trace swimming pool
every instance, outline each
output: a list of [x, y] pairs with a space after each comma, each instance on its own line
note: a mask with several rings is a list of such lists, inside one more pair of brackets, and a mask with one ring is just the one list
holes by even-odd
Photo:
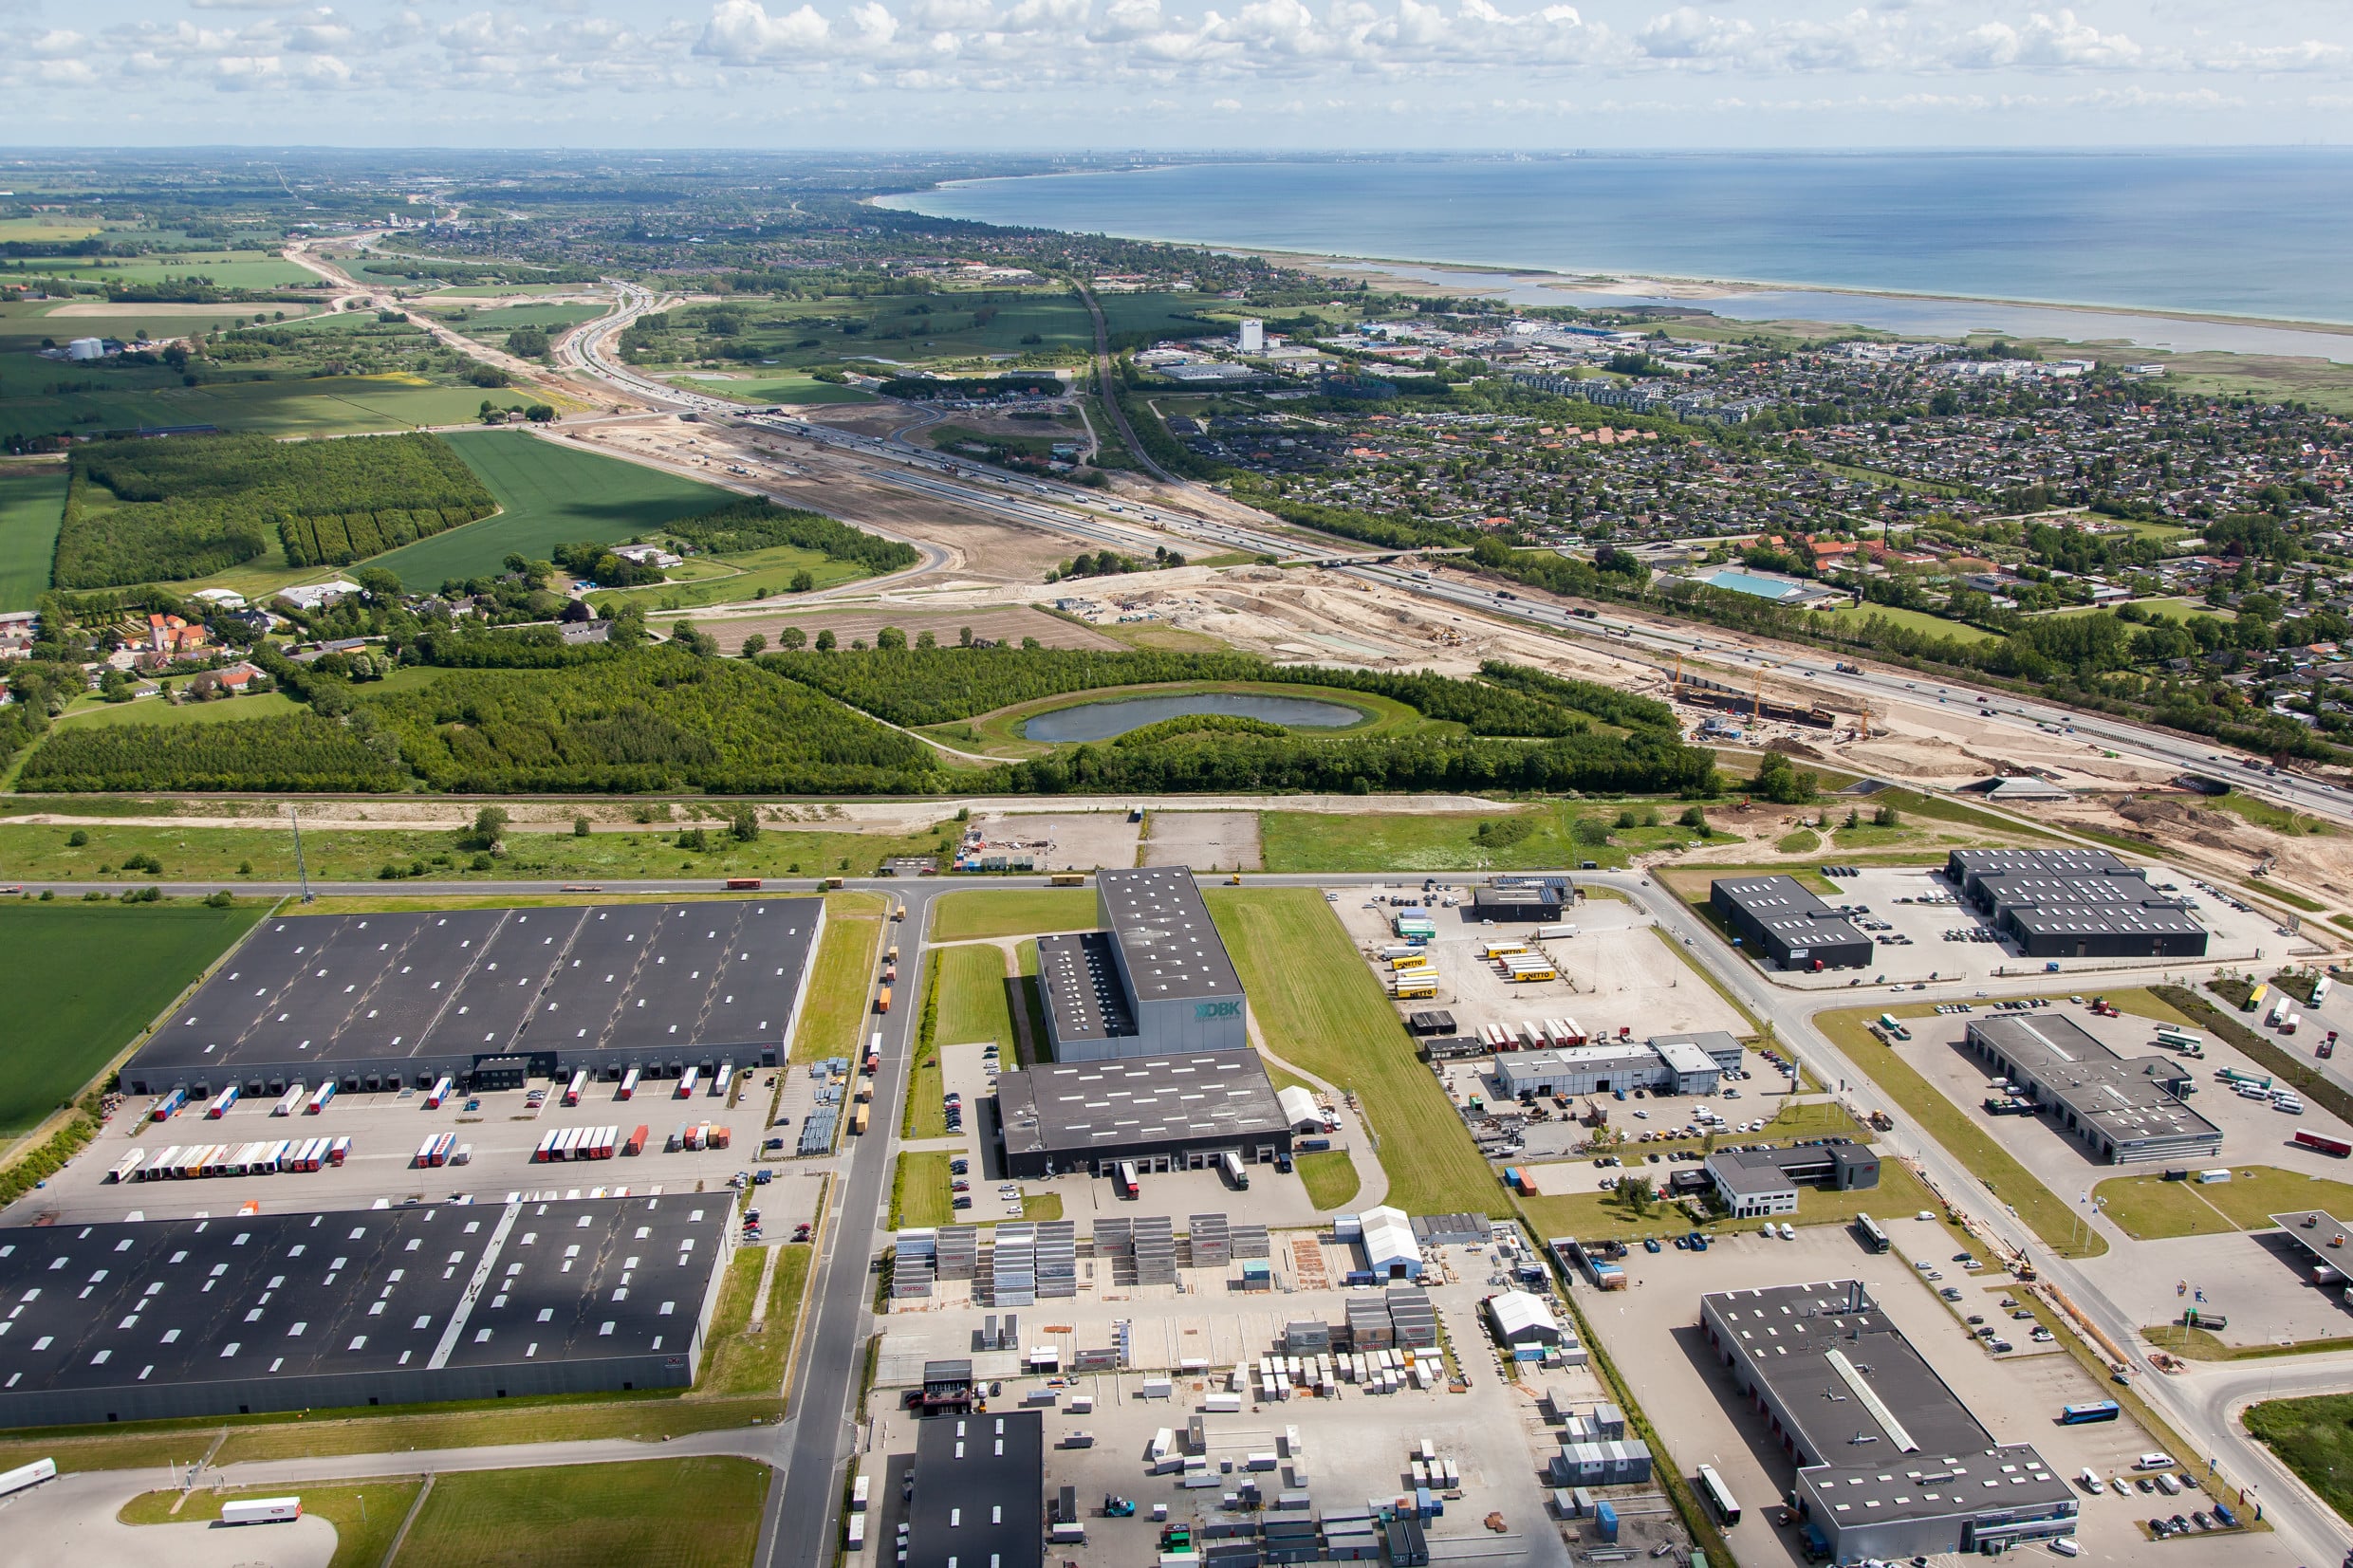
[[1770, 600], [1780, 600], [1800, 597], [1805, 591], [1795, 583], [1728, 570], [1716, 573], [1706, 580], [1709, 585]]

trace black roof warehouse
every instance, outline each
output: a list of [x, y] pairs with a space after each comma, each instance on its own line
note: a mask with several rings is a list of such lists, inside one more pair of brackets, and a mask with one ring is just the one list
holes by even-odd
[[695, 1376], [729, 1243], [730, 1194], [722, 1193], [433, 1207], [0, 1229], [0, 1427], [28, 1427], [690, 1386]]
[[1248, 1161], [1270, 1160], [1290, 1151], [1292, 1132], [1264, 1066], [1254, 1051], [1241, 1050], [1109, 1061], [1047, 1063], [1001, 1074], [996, 1097], [1008, 1174], [1021, 1180], [1075, 1170], [1101, 1175], [1121, 1160], [1135, 1160], [1142, 1171], [1201, 1168], [1228, 1150]]
[[1777, 875], [1716, 880], [1712, 883], [1711, 903], [1745, 948], [1787, 969], [1862, 968], [1872, 963], [1873, 940], [1790, 876]]
[[781, 1059], [802, 1004], [809, 958], [824, 918], [822, 898], [748, 900], [276, 917], [263, 923], [122, 1069], [128, 1093], [213, 1093], [235, 1083], [247, 1094], [279, 1093], [293, 1080], [316, 1086], [330, 1077], [350, 1090], [429, 1084], [444, 1074], [467, 1084], [479, 1062], [514, 1058], [538, 1074], [617, 1076], [633, 1066], [655, 1078], [695, 1067], [773, 1065]]
[[2209, 934], [2181, 898], [2151, 888], [2144, 874], [2103, 849], [1950, 851], [1945, 876], [1975, 908], [1992, 919], [1996, 932], [2018, 943], [2025, 956], [2049, 958], [2081, 957], [2203, 956]]

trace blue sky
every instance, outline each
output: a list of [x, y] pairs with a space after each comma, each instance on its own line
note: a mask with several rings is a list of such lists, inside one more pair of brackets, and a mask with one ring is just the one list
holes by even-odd
[[300, 0], [1, 0], [0, 142], [59, 144], [285, 143], [370, 145], [989, 149], [1303, 149], [2331, 143], [2353, 140], [2353, 0], [2090, 0], [2074, 8], [1934, 0], [1742, 0], [1686, 5], [1603, 0], [1579, 5], [1485, 0], [550, 0], [521, 7], [452, 0], [326, 6]]

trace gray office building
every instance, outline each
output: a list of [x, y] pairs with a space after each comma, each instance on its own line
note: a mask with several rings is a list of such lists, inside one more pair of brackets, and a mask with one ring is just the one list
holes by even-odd
[[2184, 1061], [2166, 1055], [2125, 1060], [2070, 1020], [2046, 1015], [1998, 1014], [1971, 1020], [1964, 1038], [1965, 1046], [1993, 1074], [2003, 1077], [2100, 1161], [2118, 1164], [2160, 1160], [2207, 1158], [2220, 1150], [2222, 1131], [2183, 1102], [2196, 1084]]
[[1849, 1142], [1809, 1143], [1761, 1150], [1724, 1151], [1709, 1154], [1703, 1164], [1704, 1175], [1732, 1217], [1744, 1219], [1796, 1212], [1801, 1184], [1827, 1190], [1869, 1190], [1880, 1185], [1880, 1157], [1865, 1145]]
[[1200, 1052], [1182, 1056], [1045, 1063], [1001, 1074], [995, 1097], [1007, 1173], [1017, 1179], [1038, 1179], [1073, 1171], [1107, 1175], [1121, 1161], [1132, 1161], [1145, 1173], [1211, 1167], [1228, 1151], [1251, 1163], [1271, 1161], [1291, 1151], [1293, 1129], [1258, 1055], [1247, 1050]]
[[688, 1387], [694, 1380], [730, 1248], [729, 1193], [510, 1202], [0, 1229], [0, 1361], [10, 1370], [0, 1389], [0, 1427], [37, 1427]]
[[1058, 1063], [1249, 1048], [1247, 1002], [1233, 966], [1187, 867], [1155, 867], [1097, 873], [1099, 931], [1041, 937], [1038, 944], [1039, 978], [1052, 1056]]
[[1700, 1311], [1707, 1342], [1796, 1474], [1791, 1493], [1809, 1552], [1841, 1564], [1943, 1554], [1996, 1553], [2010, 1546], [2074, 1534], [2079, 1503], [2073, 1488], [2030, 1444], [1998, 1444], [1854, 1280], [1702, 1295]]
[[1677, 1095], [1714, 1094], [1725, 1073], [1738, 1069], [1743, 1050], [1737, 1039], [1720, 1030], [1656, 1038], [1645, 1042], [1607, 1041], [1580, 1047], [1498, 1054], [1493, 1066], [1499, 1086], [1506, 1095], [1586, 1095], [1641, 1088]]

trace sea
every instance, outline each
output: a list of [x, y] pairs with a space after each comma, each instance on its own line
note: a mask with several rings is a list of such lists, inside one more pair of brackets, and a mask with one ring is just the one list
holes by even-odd
[[[1199, 245], [1380, 259], [1385, 271], [1478, 284], [1520, 304], [1693, 303], [1737, 320], [1818, 320], [1944, 337], [1983, 330], [2171, 349], [2311, 355], [2353, 363], [2353, 336], [2278, 323], [2353, 324], [2353, 148], [2137, 152], [1664, 153], [1205, 161], [962, 182], [882, 198], [884, 205], [938, 216]], [[1763, 286], [1698, 293], [1675, 280]]]

